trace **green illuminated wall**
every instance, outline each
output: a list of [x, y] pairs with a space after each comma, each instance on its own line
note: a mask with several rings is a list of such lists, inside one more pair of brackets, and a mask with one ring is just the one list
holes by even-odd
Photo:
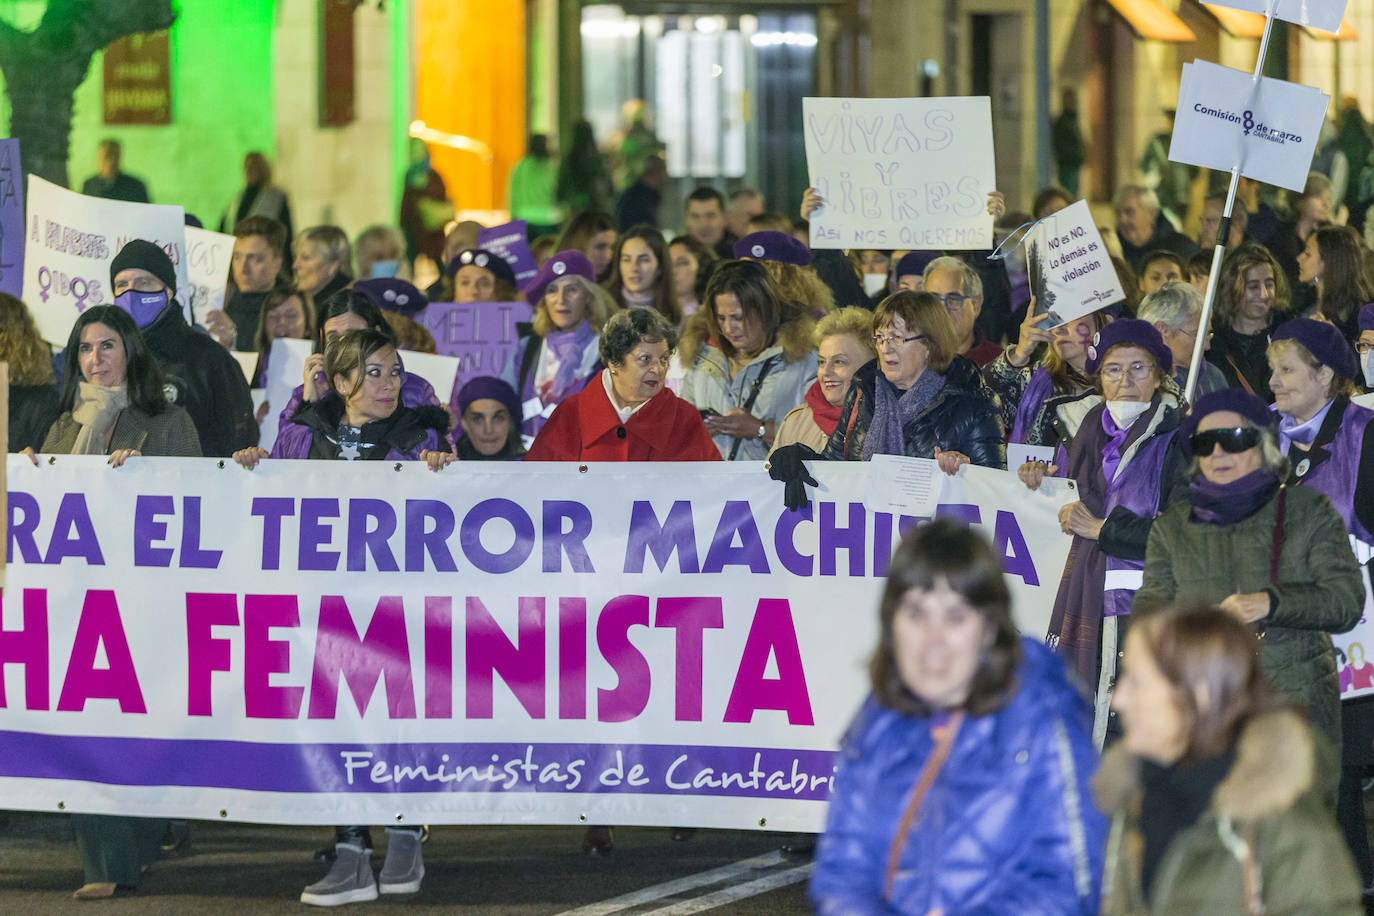
[[[213, 229], [242, 181], [241, 161], [245, 152], [261, 149], [272, 159], [275, 149], [272, 40], [275, 0], [178, 0], [179, 16], [171, 37], [173, 123], [164, 127], [105, 126], [102, 114], [102, 54], [95, 55], [86, 79], [76, 93], [68, 173], [74, 190], [95, 171], [95, 148], [100, 139], [111, 136], [122, 142], [124, 169], [147, 182], [154, 202], [182, 205]], [[43, 2], [5, 3], [4, 20], [32, 28], [44, 7]], [[3, 103], [3, 124], [8, 134], [8, 102]]]

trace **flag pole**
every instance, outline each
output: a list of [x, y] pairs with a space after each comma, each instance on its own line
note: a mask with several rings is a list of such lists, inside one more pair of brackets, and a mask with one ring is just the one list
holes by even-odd
[[[1184, 392], [1184, 399], [1191, 404], [1204, 361], [1203, 356], [1209, 336], [1209, 329], [1220, 270], [1231, 225], [1232, 215], [1240, 174], [1240, 163], [1232, 167], [1228, 190], [1215, 244], [1198, 332], [1193, 344], [1192, 359]], [[1253, 82], [1258, 84], [1266, 57], [1274, 20], [1274, 1], [1270, 0], [1267, 6], [1265, 25], [1252, 78]]]

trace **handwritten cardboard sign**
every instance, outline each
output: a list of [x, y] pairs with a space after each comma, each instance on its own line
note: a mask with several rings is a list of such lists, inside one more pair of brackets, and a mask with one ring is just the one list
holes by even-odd
[[114, 301], [108, 271], [113, 258], [127, 242], [137, 239], [150, 240], [164, 249], [173, 262], [179, 291], [188, 288], [183, 207], [123, 202], [87, 196], [64, 189], [37, 176], [29, 174], [22, 297], [34, 315], [40, 333], [50, 344], [65, 345], [75, 318], [86, 308]]
[[515, 353], [517, 341], [516, 324], [532, 320], [532, 310], [525, 302], [449, 303], [432, 303], [416, 317], [434, 336], [439, 353], [458, 358], [455, 386], [460, 386], [470, 379], [479, 376], [499, 377]]
[[235, 236], [186, 225], [185, 229], [187, 254], [188, 291], [184, 297], [191, 310], [195, 324], [203, 324], [207, 311], [223, 308]]
[[23, 279], [24, 236], [23, 173], [21, 168], [19, 140], [14, 138], [0, 139], [0, 291], [19, 297], [22, 293]]
[[987, 211], [987, 194], [996, 188], [990, 101], [987, 97], [892, 99], [804, 98], [803, 102], [804, 132], [810, 182], [825, 202], [810, 218], [811, 245], [815, 248], [862, 248], [940, 250], [987, 249], [993, 246], [993, 219]]
[[1086, 200], [1081, 200], [1035, 224], [1026, 236], [1028, 276], [1035, 289], [1037, 311], [1047, 313], [1047, 319], [1040, 325], [1046, 329], [1058, 327], [1126, 298]]
[[1265, 15], [1272, 4], [1273, 14], [1275, 18], [1332, 33], [1339, 31], [1347, 0], [1205, 0], [1211, 5], [1228, 7]]
[[478, 234], [479, 247], [489, 250], [506, 260], [515, 274], [517, 289], [523, 291], [529, 283], [538, 273], [538, 265], [527, 242], [527, 225], [525, 220], [517, 220], [499, 226], [481, 229]]
[[1252, 74], [1204, 61], [1184, 63], [1169, 158], [1174, 161], [1227, 171], [1239, 164], [1243, 176], [1298, 191], [1304, 187], [1330, 97], [1317, 88], [1269, 78], [1254, 80]]

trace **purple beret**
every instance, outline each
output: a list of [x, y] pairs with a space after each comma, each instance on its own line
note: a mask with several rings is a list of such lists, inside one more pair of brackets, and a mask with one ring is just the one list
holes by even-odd
[[523, 423], [522, 405], [513, 388], [507, 382], [491, 376], [479, 376], [469, 380], [459, 389], [455, 399], [456, 413], [459, 420], [475, 400], [488, 399], [497, 401], [507, 408], [517, 429]]
[[453, 277], [464, 266], [474, 266], [488, 270], [496, 277], [504, 280], [513, 287], [517, 285], [513, 268], [502, 256], [485, 249], [470, 249], [459, 252], [450, 262], [446, 272]]
[[923, 275], [926, 268], [929, 264], [941, 256], [938, 251], [910, 251], [897, 262], [896, 276], [899, 280], [902, 276], [914, 275]]
[[1360, 310], [1358, 318], [1358, 329], [1361, 331], [1370, 330], [1374, 330], [1374, 302], [1364, 305]]
[[556, 253], [546, 261], [525, 291], [525, 298], [533, 306], [537, 307], [549, 285], [565, 276], [580, 276], [594, 284], [595, 280], [595, 271], [589, 259], [579, 250], [571, 249]]
[[1259, 428], [1271, 428], [1276, 424], [1278, 416], [1261, 398], [1237, 388], [1223, 388], [1204, 395], [1198, 399], [1188, 416], [1181, 425], [1179, 434], [1185, 453], [1190, 453], [1189, 441], [1203, 419], [1210, 413], [1235, 412]]
[[769, 260], [801, 266], [809, 266], [813, 259], [809, 248], [790, 234], [777, 231], [762, 231], [751, 233], [736, 241], [733, 247], [733, 253], [736, 259], [750, 258], [760, 260]]
[[355, 282], [352, 289], [364, 295], [380, 309], [413, 318], [415, 314], [428, 305], [428, 300], [416, 287], [407, 281], [395, 278], [372, 278]]
[[1339, 330], [1333, 325], [1323, 321], [1299, 318], [1288, 321], [1279, 326], [1272, 336], [1271, 341], [1292, 340], [1301, 345], [1321, 364], [1330, 368], [1339, 376], [1351, 379], [1359, 377], [1359, 369], [1350, 345]]
[[1088, 375], [1096, 375], [1101, 360], [1112, 347], [1120, 345], [1136, 346], [1149, 352], [1165, 375], [1170, 375], [1173, 370], [1172, 352], [1164, 342], [1158, 330], [1149, 322], [1137, 319], [1127, 318], [1112, 321], [1095, 334], [1087, 351], [1088, 358], [1084, 369]]

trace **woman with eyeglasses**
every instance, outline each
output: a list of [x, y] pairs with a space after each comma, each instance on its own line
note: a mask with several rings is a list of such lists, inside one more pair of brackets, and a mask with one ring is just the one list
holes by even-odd
[[[273, 457], [279, 457], [279, 446], [291, 450], [294, 443], [283, 443], [283, 435], [289, 439], [300, 434], [292, 430], [291, 420], [303, 403], [315, 403], [329, 393], [330, 388], [324, 368], [324, 353], [329, 342], [346, 331], [372, 329], [394, 339], [394, 334], [378, 306], [363, 293], [347, 288], [331, 296], [324, 312], [325, 318], [316, 333], [314, 352], [305, 359], [303, 384], [295, 389], [290, 400], [279, 416], [278, 439], [270, 450]], [[441, 406], [432, 386], [420, 376], [406, 373], [402, 365], [400, 405], [410, 408], [425, 406]]]
[[[1326, 495], [1341, 517], [1358, 562], [1367, 566], [1374, 557], [1374, 437], [1374, 411], [1350, 403], [1358, 370], [1347, 341], [1336, 327], [1324, 321], [1295, 318], [1276, 329], [1268, 353], [1272, 374], [1270, 380], [1279, 417], [1278, 446], [1289, 462], [1288, 486], [1310, 488]], [[1364, 822], [1361, 783], [1364, 767], [1374, 763], [1374, 699], [1356, 698], [1341, 703], [1342, 767], [1337, 814], [1366, 886], [1374, 882], [1374, 872]], [[1372, 607], [1367, 594], [1361, 607]]]
[[720, 460], [720, 456], [695, 407], [675, 395], [663, 383], [677, 338], [676, 329], [654, 309], [634, 308], [618, 312], [604, 325], [599, 342], [600, 360], [606, 367], [581, 390], [560, 403], [532, 443], [525, 461], [691, 461]]
[[[1143, 580], [1132, 607], [1132, 616], [1141, 620], [1180, 596], [1217, 605], [1255, 630], [1263, 668], [1278, 691], [1304, 708], [1320, 733], [1338, 749], [1341, 739], [1338, 674], [1330, 633], [1347, 631], [1359, 621], [1365, 601], [1362, 577], [1340, 513], [1325, 494], [1312, 485], [1284, 486], [1290, 467], [1280, 444], [1281, 430], [1269, 408], [1259, 398], [1232, 388], [1203, 395], [1179, 432], [1191, 460], [1186, 476], [1186, 497], [1163, 511], [1150, 531]], [[1334, 799], [1337, 779], [1334, 764], [1318, 775], [1328, 799]]]
[[1076, 435], [1059, 445], [1055, 463], [1027, 462], [1017, 472], [1031, 490], [1037, 489], [1046, 474], [1060, 473], [1077, 482], [1078, 499], [1059, 511], [1061, 529], [1074, 537], [1056, 597], [1047, 637], [1097, 697], [1094, 737], [1101, 745], [1109, 727], [1109, 701], [1123, 626], [1120, 618], [1129, 613], [1132, 597], [1140, 581], [1150, 529], [1158, 512], [1170, 504], [1184, 464], [1174, 436], [1183, 417], [1177, 389], [1172, 380], [1172, 353], [1152, 324], [1136, 319], [1114, 320], [1094, 336], [1087, 349], [1085, 370], [1097, 388], [1071, 404], [1081, 417]]
[[829, 460], [869, 460], [875, 455], [883, 454], [936, 459], [944, 473], [955, 474], [964, 463], [997, 468], [1005, 466], [1005, 445], [997, 403], [973, 363], [958, 355], [955, 331], [944, 305], [933, 293], [902, 291], [888, 297], [874, 310], [874, 343], [878, 358], [855, 371], [836, 426], [822, 455]]

